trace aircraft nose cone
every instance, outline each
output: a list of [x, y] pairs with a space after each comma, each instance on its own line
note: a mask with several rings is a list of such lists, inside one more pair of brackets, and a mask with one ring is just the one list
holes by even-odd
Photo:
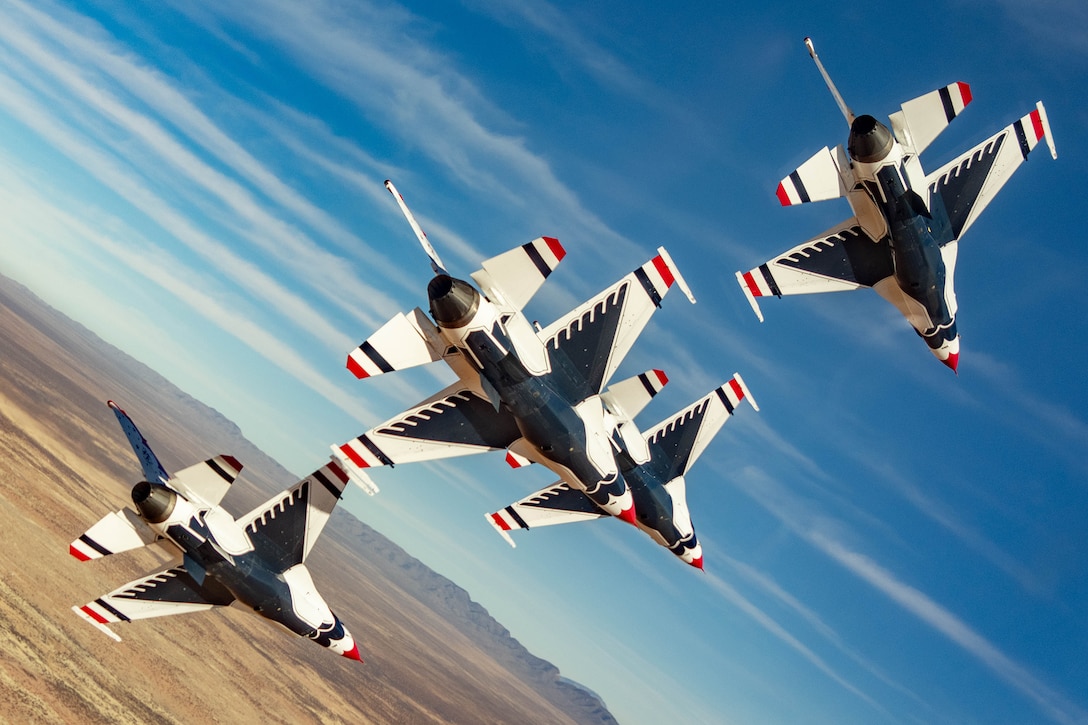
[[960, 356], [960, 339], [958, 333], [956, 335], [939, 347], [931, 349], [939, 361], [958, 374], [957, 368]]
[[701, 555], [695, 558], [690, 562], [688, 562], [690, 565], [700, 570], [700, 571], [704, 571], [704, 563], [703, 556]]
[[476, 289], [464, 281], [442, 274], [437, 274], [428, 284], [427, 290], [431, 315], [439, 326], [446, 328], [459, 328], [467, 324], [475, 316], [479, 303], [480, 296]]
[[630, 507], [622, 510], [617, 516], [620, 519], [632, 525], [637, 526], [636, 519], [636, 511], [633, 502]]
[[361, 658], [357, 644], [353, 642], [351, 649], [340, 654], [343, 655], [342, 656], [356, 661], [363, 662]]
[[848, 142], [848, 151], [851, 158], [856, 161], [863, 163], [874, 163], [883, 160], [889, 153], [893, 146], [893, 136], [887, 127], [870, 115], [863, 115], [855, 118], [851, 126]]

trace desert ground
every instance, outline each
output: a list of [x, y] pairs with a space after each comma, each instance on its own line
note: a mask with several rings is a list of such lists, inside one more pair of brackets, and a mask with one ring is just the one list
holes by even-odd
[[108, 511], [130, 505], [129, 492], [140, 471], [105, 401], [116, 396], [134, 416], [168, 469], [175, 470], [217, 453], [232, 452], [247, 466], [222, 504], [237, 515], [294, 482], [293, 477], [249, 443], [229, 421], [45, 305], [16, 284], [0, 276], [0, 653], [0, 723], [307, 723], [615, 723], [600, 700], [561, 679], [555, 667], [531, 655], [460, 588], [437, 575], [351, 515], [338, 510], [308, 562], [319, 590], [359, 641], [365, 665], [339, 657], [239, 608], [113, 625], [124, 641], [117, 644], [76, 616], [71, 609], [172, 561], [150, 548], [83, 563], [68, 555], [68, 544]]

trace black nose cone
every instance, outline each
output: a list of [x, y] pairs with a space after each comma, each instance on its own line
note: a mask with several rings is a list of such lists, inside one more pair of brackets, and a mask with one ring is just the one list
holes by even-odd
[[439, 326], [446, 328], [459, 328], [467, 324], [476, 314], [479, 303], [479, 294], [475, 288], [463, 281], [440, 273], [429, 282], [427, 289], [431, 315]]
[[888, 128], [873, 117], [868, 115], [863, 115], [855, 118], [851, 126], [848, 144], [848, 151], [851, 158], [855, 161], [863, 163], [873, 163], [881, 161], [890, 153], [894, 142], [893, 137]]

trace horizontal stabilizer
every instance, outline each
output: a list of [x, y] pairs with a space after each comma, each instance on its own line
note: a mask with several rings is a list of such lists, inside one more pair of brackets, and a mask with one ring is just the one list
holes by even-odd
[[324, 528], [350, 479], [348, 474], [336, 461], [330, 461], [290, 488], [274, 497], [240, 520], [244, 526], [259, 557], [278, 570], [284, 570], [305, 561]]
[[70, 544], [69, 553], [77, 559], [84, 561], [138, 548], [154, 543], [159, 538], [142, 519], [129, 509], [123, 509], [106, 515], [82, 535]]
[[654, 396], [660, 392], [669, 381], [664, 371], [653, 369], [611, 385], [601, 396], [607, 408], [621, 422], [632, 421]]
[[515, 528], [527, 529], [550, 525], [590, 520], [605, 517], [599, 508], [582, 492], [571, 488], [564, 482], [558, 482], [526, 497], [499, 511], [486, 515], [487, 520], [506, 540], [512, 546], [516, 545], [507, 532]]
[[552, 237], [539, 237], [531, 242], [484, 261], [481, 269], [471, 275], [490, 300], [510, 310], [521, 310], [538, 290], [545, 280], [558, 265], [566, 253], [559, 241]]
[[581, 378], [575, 389], [565, 391], [574, 399], [582, 399], [600, 393], [635, 342], [674, 283], [694, 302], [689, 287], [663, 246], [654, 258], [542, 330], [539, 335], [546, 343], [550, 357], [565, 355]]
[[1052, 156], [1057, 157], [1045, 109], [1040, 100], [1034, 110], [929, 175], [926, 180], [931, 195], [940, 194], [952, 225], [953, 239], [960, 239], [1040, 141], [1046, 139]]
[[521, 468], [532, 464], [533, 462], [528, 458], [512, 450], [508, 450], [505, 459], [508, 465], [512, 468]]
[[417, 307], [408, 314], [400, 313], [394, 317], [348, 355], [346, 366], [357, 378], [361, 379], [408, 368], [440, 360], [444, 345], [437, 329], [422, 310]]
[[931, 143], [972, 100], [971, 90], [967, 83], [957, 82], [931, 92], [902, 104], [900, 111], [893, 113], [890, 117], [893, 132], [897, 140], [910, 152], [921, 154]]
[[242, 465], [234, 456], [220, 455], [177, 472], [168, 482], [168, 485], [199, 506], [214, 507], [218, 505], [242, 469]]
[[683, 476], [695, 462], [743, 400], [747, 399], [754, 409], [759, 410], [739, 373], [735, 373], [732, 379], [692, 404], [650, 429], [645, 435], [654, 462], [659, 468], [664, 464], [664, 480], [672, 480]]
[[850, 174], [850, 165], [841, 146], [836, 147], [834, 151], [825, 146], [797, 169], [781, 181], [777, 188], [776, 194], [783, 207], [804, 203], [838, 198], [844, 196], [853, 184], [845, 185], [842, 174]]

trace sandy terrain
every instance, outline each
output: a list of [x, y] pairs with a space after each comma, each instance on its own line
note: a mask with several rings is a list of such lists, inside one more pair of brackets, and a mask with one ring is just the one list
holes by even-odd
[[113, 395], [124, 401], [164, 460], [194, 461], [228, 449], [246, 463], [246, 470], [223, 504], [238, 514], [293, 482], [288, 474], [244, 440], [231, 423], [40, 303], [12, 282], [0, 279], [0, 581], [0, 722], [23, 723], [230, 723], [615, 722], [602, 704], [578, 688], [564, 683], [553, 666], [530, 655], [464, 593], [348, 514], [338, 511], [308, 563], [323, 594], [352, 630], [368, 663], [362, 665], [336, 656], [238, 608], [113, 626], [125, 641], [116, 644], [69, 610], [171, 561], [150, 549], [83, 563], [67, 555], [68, 543], [108, 511], [125, 506], [139, 472], [104, 401]]

